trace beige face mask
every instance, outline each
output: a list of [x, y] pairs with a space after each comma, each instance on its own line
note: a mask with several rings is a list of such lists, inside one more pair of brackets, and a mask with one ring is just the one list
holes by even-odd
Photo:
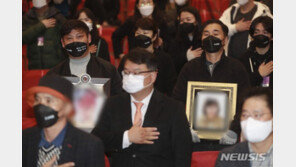
[[37, 8], [41, 8], [45, 6], [47, 4], [46, 0], [33, 0], [32, 2], [34, 7]]

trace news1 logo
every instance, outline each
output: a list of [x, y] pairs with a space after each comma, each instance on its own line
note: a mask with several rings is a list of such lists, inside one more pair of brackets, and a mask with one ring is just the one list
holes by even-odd
[[221, 156], [220, 160], [223, 161], [264, 161], [265, 159], [265, 153], [260, 154], [256, 153], [222, 153]]

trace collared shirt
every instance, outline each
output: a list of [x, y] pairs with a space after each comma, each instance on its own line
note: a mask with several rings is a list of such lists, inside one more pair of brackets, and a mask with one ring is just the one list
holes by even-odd
[[43, 147], [47, 148], [51, 146], [51, 145], [55, 145], [53, 146], [58, 147], [62, 145], [66, 132], [67, 127], [67, 123], [66, 125], [63, 129], [58, 135], [52, 142], [48, 142], [45, 138], [44, 130], [41, 131], [41, 140], [39, 144], [39, 147]]
[[[250, 161], [251, 165], [251, 167], [272, 167], [273, 165], [273, 146], [272, 144], [268, 151], [264, 154], [260, 155], [265, 158], [263, 160], [259, 158], [258, 158], [254, 160]], [[252, 150], [251, 145], [248, 141], [249, 152], [252, 153], [256, 153]]]
[[[136, 111], [136, 107], [134, 103], [135, 102], [139, 102], [143, 103], [143, 106], [141, 108], [142, 122], [142, 126], [144, 121], [144, 120], [146, 112], [147, 112], [148, 106], [151, 98], [154, 91], [153, 89], [150, 94], [147, 96], [141, 101], [139, 101], [135, 100], [133, 96], [131, 96], [131, 109], [132, 123], [134, 123], [134, 119]], [[122, 145], [123, 149], [129, 147], [132, 143], [129, 141], [128, 136], [128, 130], [127, 130], [124, 132]]]
[[210, 62], [207, 60], [206, 59], [206, 64], [211, 75], [212, 77], [214, 69], [216, 66], [220, 61], [220, 59], [218, 62], [214, 63], [214, 64]]
[[90, 52], [87, 56], [80, 59], [76, 59], [68, 58], [70, 59], [69, 63], [71, 74], [74, 75], [78, 76], [78, 77], [82, 76], [82, 75], [87, 73], [87, 65], [90, 59]]

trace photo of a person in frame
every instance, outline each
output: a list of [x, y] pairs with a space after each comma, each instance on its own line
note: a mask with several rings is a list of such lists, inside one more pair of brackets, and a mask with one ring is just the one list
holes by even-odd
[[197, 122], [197, 128], [207, 129], [216, 130], [222, 129], [224, 126], [224, 119], [222, 118], [221, 117], [219, 113], [221, 110], [219, 104], [219, 102], [215, 99], [210, 98], [206, 99], [202, 108], [202, 115]]

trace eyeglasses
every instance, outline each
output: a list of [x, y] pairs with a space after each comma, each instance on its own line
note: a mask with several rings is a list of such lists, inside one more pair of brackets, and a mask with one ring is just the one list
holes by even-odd
[[241, 118], [246, 119], [248, 119], [250, 116], [256, 120], [259, 120], [264, 116], [262, 115], [269, 114], [271, 113], [258, 113], [260, 112], [253, 114], [246, 113], [242, 113]]
[[157, 70], [151, 70], [147, 71], [144, 71], [134, 72], [122, 71], [122, 75], [128, 75], [133, 74], [134, 75], [138, 75], [151, 72], [155, 72]]

